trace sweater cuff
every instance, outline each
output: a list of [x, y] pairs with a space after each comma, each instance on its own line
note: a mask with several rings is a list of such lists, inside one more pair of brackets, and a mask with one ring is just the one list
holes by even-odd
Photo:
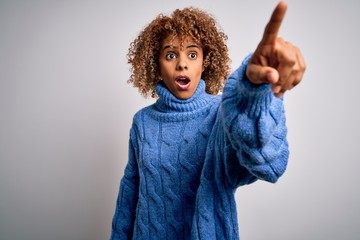
[[237, 83], [238, 92], [240, 95], [240, 99], [242, 99], [242, 106], [244, 110], [248, 116], [255, 117], [259, 116], [262, 111], [266, 111], [269, 107], [274, 97], [271, 87], [271, 84], [254, 84], [250, 82], [246, 75], [246, 70], [249, 62], [251, 58], [252, 54], [249, 54], [244, 60], [242, 64], [238, 70], [235, 71], [238, 73], [238, 79]]

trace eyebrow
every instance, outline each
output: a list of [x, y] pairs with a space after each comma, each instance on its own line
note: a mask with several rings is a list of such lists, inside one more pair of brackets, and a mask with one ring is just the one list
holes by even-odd
[[[163, 51], [164, 50], [168, 48], [175, 49], [179, 47], [171, 45], [167, 45], [163, 47]], [[199, 48], [199, 49], [201, 48], [197, 45], [190, 45], [186, 46], [187, 50], [189, 48]]]

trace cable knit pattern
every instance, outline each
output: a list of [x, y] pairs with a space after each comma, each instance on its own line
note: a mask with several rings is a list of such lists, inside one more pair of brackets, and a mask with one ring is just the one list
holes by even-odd
[[190, 99], [181, 100], [172, 95], [161, 81], [157, 86], [158, 100], [154, 104], [143, 109], [135, 114], [130, 132], [129, 149], [129, 158], [121, 184], [114, 217], [111, 239], [239, 239], [234, 191], [237, 187], [254, 182], [258, 179], [274, 182], [285, 172], [288, 156], [288, 146], [286, 138], [285, 118], [282, 100], [274, 97], [269, 85], [253, 86], [244, 76], [249, 56], [239, 69], [232, 74], [227, 81], [222, 96], [213, 96], [205, 93], [205, 82], [201, 80], [195, 93]]

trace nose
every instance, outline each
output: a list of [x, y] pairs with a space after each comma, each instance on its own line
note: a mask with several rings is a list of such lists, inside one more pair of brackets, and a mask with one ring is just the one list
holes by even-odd
[[188, 68], [187, 61], [186, 62], [186, 57], [182, 56], [179, 56], [176, 68], [178, 71], [185, 70], [189, 69]]

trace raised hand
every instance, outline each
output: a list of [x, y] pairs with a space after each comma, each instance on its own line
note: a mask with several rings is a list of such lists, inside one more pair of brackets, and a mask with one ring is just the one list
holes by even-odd
[[276, 7], [265, 29], [262, 39], [249, 62], [246, 73], [247, 77], [252, 83], [257, 84], [268, 83], [272, 84], [272, 89], [276, 97], [281, 97], [286, 91], [291, 89], [301, 82], [306, 67], [304, 59], [299, 49], [291, 43], [284, 40], [278, 37], [279, 30], [287, 9], [287, 5], [285, 2], [281, 1]]

